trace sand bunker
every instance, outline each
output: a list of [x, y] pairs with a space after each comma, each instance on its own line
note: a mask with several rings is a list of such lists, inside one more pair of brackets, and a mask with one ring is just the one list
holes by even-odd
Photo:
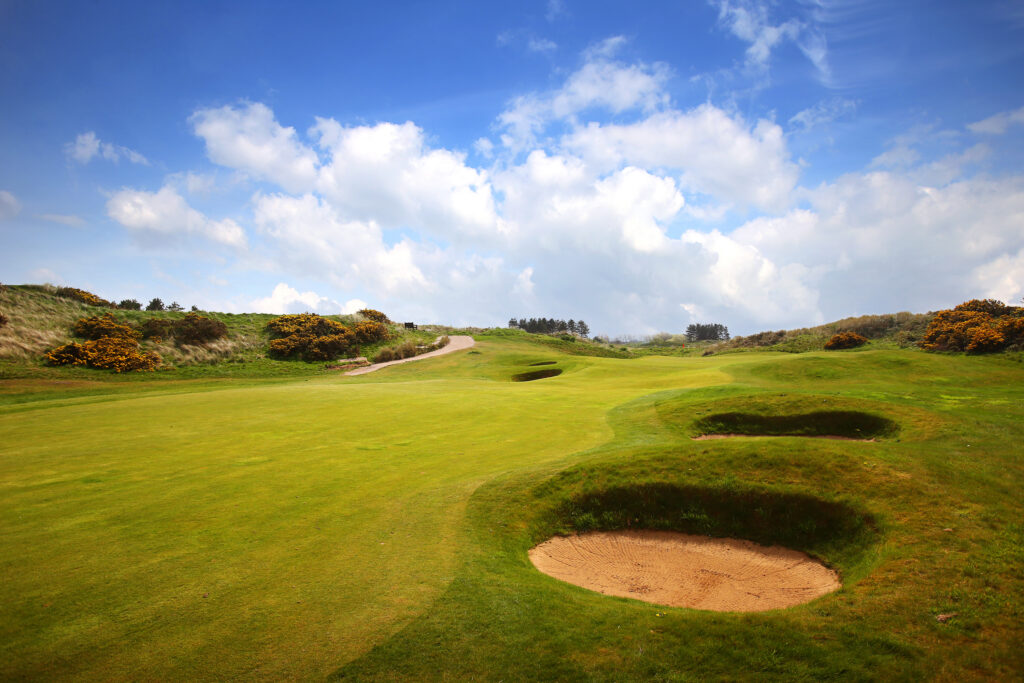
[[888, 418], [860, 411], [842, 410], [826, 410], [798, 414], [770, 415], [756, 413], [734, 412], [719, 413], [706, 416], [693, 423], [693, 428], [698, 434], [696, 439], [727, 438], [738, 436], [790, 436], [863, 441], [894, 435], [899, 429], [898, 425]]
[[836, 573], [803, 553], [777, 546], [767, 547], [743, 540], [710, 538], [674, 532], [644, 530], [634, 531], [595, 532], [565, 537], [555, 537], [529, 550], [530, 561], [541, 571], [555, 578], [605, 594], [637, 599], [657, 604], [718, 611], [750, 612], [783, 608], [801, 604], [838, 589], [841, 585]]
[[562, 374], [562, 370], [557, 368], [545, 369], [525, 372], [516, 374], [511, 376], [511, 380], [515, 382], [523, 382], [534, 381], [556, 376]]
[[714, 434], [705, 434], [691, 438], [696, 441], [724, 439], [742, 437], [749, 438], [753, 437], [762, 438], [816, 438], [830, 440], [873, 442], [876, 440], [869, 438], [860, 438], [837, 435], [822, 434], [820, 435], [775, 435], [732, 433], [718, 433]]

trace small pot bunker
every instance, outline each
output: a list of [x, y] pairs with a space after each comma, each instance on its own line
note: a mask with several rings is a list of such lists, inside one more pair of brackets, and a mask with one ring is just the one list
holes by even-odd
[[839, 573], [798, 547], [816, 554], [821, 551], [849, 559], [875, 535], [872, 519], [844, 505], [806, 496], [675, 487], [671, 485], [643, 485], [578, 497], [562, 509], [575, 533], [554, 536], [529, 550], [529, 560], [538, 570], [557, 579], [607, 595], [630, 598], [661, 605], [713, 611], [752, 612], [779, 609], [803, 604], [841, 588]]
[[694, 422], [691, 429], [696, 433], [695, 439], [707, 439], [750, 436], [789, 436], [868, 441], [892, 436], [900, 430], [898, 424], [887, 418], [862, 411], [846, 410], [827, 410], [793, 414], [776, 415], [747, 412], [726, 412], [709, 415]]
[[538, 380], [556, 376], [562, 374], [562, 369], [556, 368], [545, 368], [543, 369], [535, 370], [518, 373], [511, 376], [512, 382], [526, 382]]

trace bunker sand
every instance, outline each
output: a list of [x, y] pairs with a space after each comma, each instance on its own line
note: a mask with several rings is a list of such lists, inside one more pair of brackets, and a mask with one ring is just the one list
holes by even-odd
[[446, 354], [470, 348], [476, 344], [472, 336], [464, 335], [449, 336], [449, 343], [440, 349], [408, 358], [374, 364], [343, 373], [347, 376], [351, 376], [360, 375], [375, 371], [388, 366], [416, 361]]
[[595, 532], [551, 539], [529, 550], [530, 561], [542, 572], [560, 580], [605, 594], [637, 599], [656, 604], [716, 611], [747, 612], [777, 609], [803, 604], [841, 587], [838, 574], [803, 553], [777, 546], [765, 547], [746, 540], [712, 538], [665, 531], [636, 531]]

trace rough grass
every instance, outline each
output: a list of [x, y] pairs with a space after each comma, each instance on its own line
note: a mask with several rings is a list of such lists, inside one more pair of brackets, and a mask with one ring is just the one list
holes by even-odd
[[[31, 285], [6, 286], [0, 293], [0, 311], [5, 311], [12, 322], [0, 328], [0, 378], [26, 378], [85, 379], [108, 373], [82, 368], [49, 368], [43, 363], [42, 354], [55, 347], [73, 341], [72, 329], [77, 319], [110, 313], [120, 322], [137, 326], [149, 319], [177, 320], [186, 316], [186, 312], [115, 310], [90, 306], [73, 300], [55, 297], [49, 288]], [[265, 325], [278, 316], [271, 314], [238, 314], [202, 312], [204, 316], [223, 322], [229, 330], [226, 338], [202, 345], [176, 345], [171, 340], [142, 342], [143, 350], [156, 352], [162, 357], [161, 376], [174, 378], [253, 377], [272, 375], [318, 375], [324, 371], [323, 364], [272, 360], [267, 357], [268, 336]], [[419, 344], [433, 342], [436, 335], [429, 329], [409, 330], [391, 325], [392, 338], [361, 347], [361, 354], [373, 356], [384, 346], [405, 343]], [[336, 315], [326, 317], [351, 325], [361, 320], [360, 316]], [[121, 381], [133, 381], [131, 376], [123, 376]]]
[[[243, 379], [168, 380], [169, 373], [122, 381], [49, 377], [0, 381], [0, 579], [0, 679], [126, 679], [339, 678], [359, 680], [966, 680], [1014, 680], [1021, 672], [1024, 542], [1020, 443], [1024, 436], [1024, 365], [1009, 357], [962, 357], [883, 349], [840, 354], [738, 354], [700, 358], [602, 358], [562, 354], [530, 337], [480, 335], [473, 353], [461, 352], [351, 378], [334, 374], [277, 378], [256, 361]], [[755, 615], [714, 614], [610, 598], [551, 579], [532, 568], [525, 551], [555, 531], [590, 524], [638, 524], [642, 522], [800, 542], [841, 569], [844, 588], [800, 607]], [[887, 416], [901, 426], [898, 437], [870, 443], [802, 439], [691, 441], [690, 426], [703, 415], [733, 411], [765, 415], [775, 409], [791, 415], [835, 408]], [[556, 358], [565, 372], [559, 380], [518, 387], [507, 379], [531, 363]]]
[[578, 476], [574, 486], [566, 486], [570, 493], [563, 493], [559, 504], [552, 508], [547, 524], [557, 533], [618, 530], [632, 528], [676, 531], [722, 538], [743, 538], [766, 546], [779, 545], [805, 552], [848, 570], [858, 565], [871, 545], [878, 541], [877, 525], [871, 515], [848, 504], [807, 495], [751, 488], [680, 485], [663, 481], [636, 481], [607, 488], [594, 486], [593, 481], [601, 475], [591, 470], [586, 478]]

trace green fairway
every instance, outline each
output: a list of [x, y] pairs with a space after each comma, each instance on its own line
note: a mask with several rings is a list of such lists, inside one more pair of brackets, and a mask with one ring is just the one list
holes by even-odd
[[[794, 354], [748, 353], [705, 357], [603, 358], [575, 355], [521, 336], [480, 336], [474, 349], [363, 375], [121, 382], [30, 380], [5, 380], [0, 402], [0, 679], [146, 679], [302, 678], [609, 679], [1008, 679], [1021, 675], [1024, 607], [1024, 466], [1024, 366], [1012, 356], [966, 357], [897, 350]], [[539, 574], [525, 552], [554, 533], [632, 524], [782, 543], [812, 553], [841, 572], [844, 588], [801, 607], [758, 614], [715, 614], [602, 596]], [[697, 420], [717, 414], [802, 415], [819, 411], [852, 411], [893, 421], [871, 442], [781, 436], [695, 441]], [[537, 369], [561, 371], [531, 382], [512, 379]]]

